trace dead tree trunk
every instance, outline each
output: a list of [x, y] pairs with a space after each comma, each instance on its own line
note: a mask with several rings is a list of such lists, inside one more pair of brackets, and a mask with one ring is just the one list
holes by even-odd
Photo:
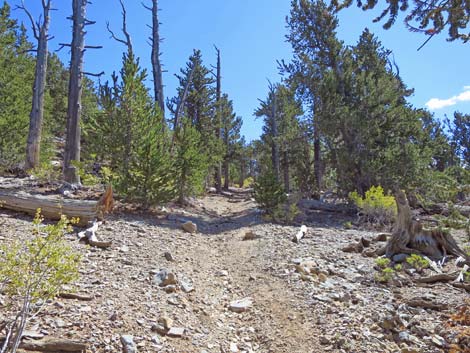
[[164, 97], [163, 90], [162, 67], [160, 60], [161, 53], [160, 50], [160, 45], [161, 41], [159, 33], [159, 27], [160, 23], [158, 17], [158, 0], [152, 0], [152, 7], [150, 7], [143, 5], [146, 9], [150, 10], [152, 14], [152, 35], [149, 39], [151, 40], [152, 45], [151, 58], [153, 78], [154, 90], [154, 98], [162, 113], [163, 121], [165, 121], [164, 117], [165, 111]]
[[[216, 139], [220, 141], [221, 137], [221, 128], [222, 120], [221, 113], [222, 115], [221, 98], [221, 64], [220, 51], [216, 46], [215, 48], [217, 55], [217, 66], [216, 71], [217, 69], [216, 78], [216, 126], [215, 131]], [[222, 163], [218, 162], [216, 166], [215, 180], [216, 188], [217, 192], [220, 193], [222, 189], [222, 183], [221, 179], [222, 171]], [[228, 189], [227, 172], [225, 178], [225, 183], [224, 188]]]
[[70, 77], [69, 81], [66, 138], [63, 173], [65, 181], [72, 184], [79, 184], [80, 180], [77, 167], [73, 165], [74, 161], [80, 161], [80, 139], [81, 133], [80, 126], [80, 122], [82, 107], [81, 103], [83, 71], [83, 60], [85, 48], [84, 37], [85, 37], [86, 11], [87, 0], [73, 0], [73, 13], [72, 17], [73, 25], [73, 34], [71, 48]]
[[182, 96], [179, 98], [174, 116], [173, 127], [173, 131], [172, 140], [170, 148], [170, 154], [173, 155], [175, 143], [176, 141], [176, 132], [180, 122], [180, 118], [186, 99], [192, 80], [195, 66], [192, 67], [188, 80], [186, 83]]
[[23, 1], [19, 7], [25, 11], [31, 22], [33, 34], [37, 42], [37, 52], [34, 83], [33, 88], [32, 107], [30, 115], [30, 119], [29, 130], [26, 149], [26, 153], [25, 170], [38, 168], [40, 159], [40, 149], [42, 130], [44, 111], [44, 96], [46, 84], [47, 69], [49, 32], [51, 0], [42, 1], [43, 13], [43, 18], [42, 23], [39, 22], [35, 23], [30, 13], [24, 5]]
[[73, 33], [71, 44], [65, 44], [61, 43], [61, 48], [66, 47], [71, 47], [71, 56], [69, 74], [68, 99], [66, 135], [66, 140], [64, 154], [64, 161], [63, 172], [65, 182], [72, 184], [80, 184], [80, 180], [77, 167], [73, 165], [73, 162], [80, 162], [80, 138], [81, 136], [80, 123], [82, 107], [81, 101], [83, 84], [82, 83], [84, 75], [99, 76], [105, 72], [97, 74], [83, 72], [84, 53], [86, 49], [99, 49], [103, 47], [99, 46], [85, 46], [85, 26], [96, 24], [86, 18], [86, 7], [90, 0], [72, 0], [72, 7], [73, 13], [71, 19], [73, 23], [72, 29]]
[[395, 255], [404, 254], [419, 254], [427, 256], [434, 260], [439, 260], [448, 255], [461, 256], [470, 264], [470, 258], [458, 245], [452, 236], [440, 229], [425, 229], [419, 220], [413, 220], [411, 209], [405, 194], [403, 191], [399, 191], [395, 194], [398, 213], [395, 228], [386, 246], [386, 256], [393, 259]]

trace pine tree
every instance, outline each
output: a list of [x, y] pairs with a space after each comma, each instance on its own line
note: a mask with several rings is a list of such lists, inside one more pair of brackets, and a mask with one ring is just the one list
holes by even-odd
[[283, 72], [289, 74], [289, 81], [292, 87], [296, 87], [298, 94], [302, 96], [306, 104], [310, 109], [309, 113], [310, 129], [312, 135], [314, 151], [314, 170], [317, 189], [321, 189], [323, 184], [324, 164], [321, 157], [322, 137], [320, 127], [322, 120], [330, 118], [324, 113], [322, 98], [318, 91], [319, 83], [327, 73], [332, 71], [340, 75], [338, 60], [340, 54], [343, 49], [343, 44], [336, 37], [338, 22], [337, 18], [322, 0], [317, 1], [305, 0], [292, 0], [290, 15], [287, 19], [287, 24], [289, 31], [287, 38], [292, 47], [294, 55], [292, 63], [282, 65]]
[[456, 152], [458, 156], [461, 160], [465, 168], [470, 169], [470, 114], [464, 114], [459, 112], [455, 112], [454, 115], [453, 123], [451, 126], [451, 139], [455, 147]]
[[10, 7], [6, 1], [0, 9], [0, 133], [0, 169], [7, 169], [19, 166], [24, 159], [24, 148], [28, 131], [29, 114], [31, 107], [31, 89], [34, 78], [34, 59], [26, 52], [33, 47], [26, 39], [26, 29], [18, 24], [16, 20], [12, 19], [10, 13]]
[[[429, 36], [428, 40], [433, 36], [440, 33], [447, 28], [449, 41], [459, 39], [466, 43], [470, 38], [468, 33], [463, 33], [468, 26], [470, 18], [470, 4], [465, 1], [450, 1], [428, 0], [423, 1], [415, 0], [411, 1], [403, 0], [386, 0], [387, 4], [379, 16], [374, 19], [374, 22], [378, 22], [388, 17], [383, 26], [384, 29], [389, 29], [395, 22], [400, 12], [406, 12], [405, 20], [405, 24], [408, 29], [413, 32], [420, 32]], [[362, 0], [357, 0], [356, 5], [363, 10], [370, 10], [375, 8], [378, 3], [377, 1], [367, 1], [365, 4]], [[353, 4], [353, 0], [347, 0], [343, 1], [333, 0], [332, 5], [333, 9], [340, 10]]]
[[168, 201], [174, 198], [176, 191], [172, 164], [169, 152], [169, 137], [163, 126], [162, 112], [150, 95], [149, 91], [145, 84], [147, 76], [146, 70], [140, 67], [139, 60], [131, 50], [123, 54], [122, 67], [119, 76], [113, 73], [111, 85], [109, 82], [99, 88], [99, 103], [102, 108], [95, 118], [88, 120], [88, 126], [95, 131], [88, 136], [89, 141], [96, 140], [90, 153], [95, 154], [98, 160], [109, 165], [114, 175], [115, 189], [129, 200], [138, 201], [147, 206]]
[[[223, 148], [221, 141], [214, 135], [214, 128], [217, 124], [217, 117], [215, 111], [216, 106], [215, 101], [214, 79], [209, 69], [203, 65], [201, 50], [194, 50], [185, 68], [181, 70], [180, 75], [176, 75], [180, 84], [177, 90], [178, 95], [169, 102], [169, 109], [176, 117], [178, 108], [181, 115], [191, 122], [191, 127], [195, 128], [199, 134], [201, 141], [205, 142], [199, 146], [201, 153], [207, 157], [207, 163], [203, 162], [206, 168], [205, 179], [208, 185], [208, 177], [213, 175], [213, 170], [222, 158]], [[173, 124], [175, 137], [178, 129], [182, 125], [182, 120]]]
[[204, 189], [204, 180], [207, 174], [208, 159], [207, 155], [203, 153], [205, 141], [202, 139], [202, 135], [193, 124], [191, 120], [185, 116], [175, 132], [177, 144], [177, 151], [174, 160], [177, 194], [179, 204], [186, 204], [187, 198], [201, 193]]
[[[295, 155], [297, 142], [300, 135], [299, 124], [298, 119], [302, 112], [301, 105], [295, 98], [293, 90], [282, 84], [270, 85], [270, 90], [267, 99], [261, 102], [260, 106], [255, 112], [255, 116], [265, 116], [265, 124], [263, 128], [262, 140], [271, 147], [273, 171], [275, 178], [279, 181], [281, 172], [285, 191], [289, 192], [291, 188], [291, 184], [290, 177], [292, 172], [290, 166], [294, 164], [293, 161], [300, 156]], [[279, 172], [275, 170], [279, 168]], [[275, 166], [278, 162], [278, 167]]]
[[230, 171], [230, 167], [240, 152], [241, 147], [240, 142], [240, 131], [242, 124], [242, 119], [233, 112], [233, 102], [229, 99], [227, 94], [224, 94], [221, 99], [220, 103], [221, 125], [222, 140], [224, 145], [223, 160], [224, 182], [224, 189], [228, 190], [231, 178]]

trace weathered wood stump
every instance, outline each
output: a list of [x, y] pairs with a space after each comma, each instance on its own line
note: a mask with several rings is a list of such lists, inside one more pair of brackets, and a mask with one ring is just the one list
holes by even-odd
[[424, 228], [421, 222], [413, 219], [410, 206], [404, 192], [400, 190], [395, 195], [398, 211], [397, 219], [395, 228], [386, 246], [386, 256], [391, 259], [400, 254], [417, 254], [425, 256], [437, 261], [448, 255], [459, 256], [465, 259], [465, 262], [470, 264], [470, 258], [458, 245], [452, 236], [448, 233], [438, 228], [432, 229], [428, 229]]

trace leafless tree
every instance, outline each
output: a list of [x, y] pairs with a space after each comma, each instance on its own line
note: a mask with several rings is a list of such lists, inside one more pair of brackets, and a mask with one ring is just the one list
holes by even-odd
[[164, 120], [165, 107], [163, 90], [162, 67], [160, 59], [161, 54], [160, 47], [161, 40], [159, 32], [159, 27], [160, 23], [158, 17], [158, 0], [152, 0], [152, 7], [146, 6], [144, 3], [143, 5], [146, 9], [150, 10], [152, 14], [152, 26], [150, 27], [152, 30], [152, 36], [149, 38], [151, 42], [152, 46], [151, 57], [153, 78], [154, 88], [154, 97], [155, 101], [158, 105], [163, 115]]
[[[222, 120], [221, 113], [222, 115], [221, 108], [221, 63], [220, 50], [214, 46], [217, 53], [216, 81], [216, 122], [215, 133], [217, 140], [221, 141], [221, 123], [222, 125], [221, 118]], [[216, 167], [215, 179], [216, 189], [220, 194], [222, 188], [222, 165], [219, 161]], [[228, 179], [226, 178], [227, 189], [228, 187]]]
[[73, 165], [73, 161], [80, 162], [80, 139], [81, 133], [80, 126], [80, 122], [82, 107], [81, 101], [83, 76], [87, 74], [89, 75], [98, 76], [102, 74], [92, 74], [83, 71], [84, 53], [87, 48], [96, 49], [101, 48], [101, 46], [85, 46], [85, 27], [96, 22], [86, 19], [86, 7], [89, 2], [88, 0], [73, 0], [72, 3], [73, 12], [72, 17], [68, 17], [73, 21], [73, 35], [71, 44], [61, 44], [61, 48], [66, 46], [71, 47], [70, 73], [68, 92], [68, 99], [67, 122], [63, 172], [65, 181], [71, 184], [79, 184], [80, 180], [77, 167]]
[[48, 52], [48, 41], [52, 38], [48, 35], [50, 22], [51, 0], [42, 0], [42, 4], [43, 12], [38, 21], [34, 21], [32, 16], [22, 1], [18, 8], [24, 11], [30, 20], [33, 34], [37, 42], [37, 47], [35, 50], [37, 53], [36, 59], [35, 76], [33, 87], [32, 107], [30, 115], [30, 120], [26, 151], [25, 170], [33, 169], [39, 166], [42, 129], [44, 112], [44, 96], [46, 83]]

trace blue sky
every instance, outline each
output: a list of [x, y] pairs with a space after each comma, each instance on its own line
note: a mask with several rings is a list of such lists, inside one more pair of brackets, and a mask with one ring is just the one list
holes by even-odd
[[[185, 63], [194, 48], [201, 49], [206, 65], [215, 65], [214, 43], [221, 51], [222, 61], [222, 89], [232, 98], [236, 112], [245, 120], [242, 130], [248, 141], [260, 136], [262, 121], [253, 117], [253, 112], [258, 105], [258, 98], [264, 99], [267, 93], [268, 79], [273, 82], [279, 81], [276, 59], [288, 60], [292, 56], [289, 44], [285, 42], [285, 17], [289, 14], [290, 0], [159, 0], [161, 26], [160, 31], [164, 41], [161, 46], [163, 54], [165, 97], [173, 97], [178, 82], [174, 76]], [[339, 14], [340, 25], [337, 37], [349, 45], [355, 43], [363, 29], [367, 27], [378, 36], [384, 46], [392, 50], [401, 75], [408, 87], [416, 89], [409, 101], [417, 108], [427, 107], [439, 117], [451, 116], [455, 110], [470, 114], [470, 82], [468, 62], [470, 58], [470, 45], [457, 42], [447, 42], [445, 34], [437, 35], [420, 51], [415, 50], [426, 40], [424, 35], [408, 32], [400, 20], [388, 31], [383, 31], [380, 24], [373, 24], [372, 19], [382, 10], [380, 2], [376, 10], [364, 12], [352, 7]], [[105, 27], [108, 20], [113, 30], [118, 33], [121, 27], [120, 5], [118, 0], [95, 0], [88, 7], [88, 18], [97, 21], [96, 25], [88, 27], [87, 45], [103, 45], [104, 49], [87, 51], [85, 55], [85, 70], [96, 72], [105, 71], [106, 75], [102, 80], [108, 79], [113, 70], [119, 71], [124, 46], [110, 39]], [[128, 16], [128, 25], [135, 51], [140, 58], [142, 66], [150, 69], [150, 48], [146, 42], [151, 30], [146, 25], [151, 23], [150, 12], [143, 8], [139, 0], [125, 0]], [[71, 22], [65, 19], [71, 12], [71, 1], [53, 0], [53, 4], [59, 10], [52, 12], [51, 33], [56, 38], [50, 42], [50, 50], [58, 49], [58, 43], [71, 41]], [[39, 15], [40, 8], [38, 0], [24, 0], [34, 15]], [[66, 63], [69, 59], [68, 49], [63, 49], [59, 54]], [[25, 22], [25, 15], [17, 9], [12, 15]], [[9, 0], [10, 5], [18, 4], [19, 0]], [[148, 83], [151, 88], [150, 74]]]

